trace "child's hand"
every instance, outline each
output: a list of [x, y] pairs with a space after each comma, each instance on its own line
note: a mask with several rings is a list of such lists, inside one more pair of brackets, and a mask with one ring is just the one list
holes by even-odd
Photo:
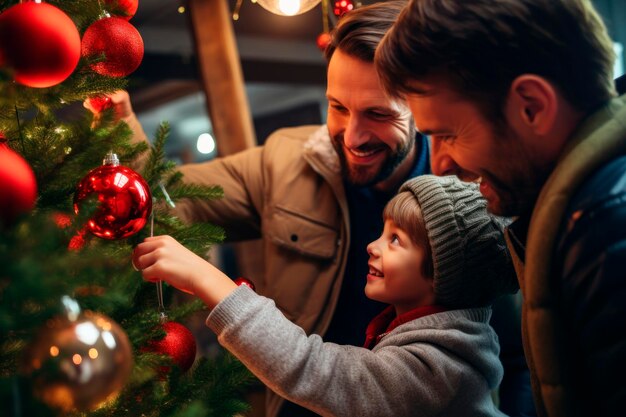
[[144, 242], [138, 245], [134, 250], [132, 261], [134, 266], [141, 271], [144, 280], [152, 282], [162, 280], [181, 290], [199, 296], [211, 309], [237, 287], [235, 283], [218, 269], [186, 248], [170, 236], [147, 237]]

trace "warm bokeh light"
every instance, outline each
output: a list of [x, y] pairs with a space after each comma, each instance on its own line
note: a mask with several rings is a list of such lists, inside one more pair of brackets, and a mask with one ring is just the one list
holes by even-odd
[[214, 138], [208, 133], [203, 133], [199, 135], [197, 142], [197, 149], [200, 153], [204, 154], [208, 154], [212, 153], [215, 149], [216, 145]]

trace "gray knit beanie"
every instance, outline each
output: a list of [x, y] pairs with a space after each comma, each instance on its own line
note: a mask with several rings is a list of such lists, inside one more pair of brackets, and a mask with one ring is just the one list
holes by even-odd
[[500, 295], [514, 292], [519, 289], [511, 258], [504, 241], [503, 230], [508, 221], [487, 213], [487, 203], [480, 193], [478, 184], [462, 182], [455, 176], [440, 177], [429, 175], [424, 175], [410, 180], [402, 185], [399, 192], [410, 191], [414, 193], [421, 209], [431, 248], [434, 266], [434, 290], [437, 303], [450, 308], [469, 308], [487, 305]]

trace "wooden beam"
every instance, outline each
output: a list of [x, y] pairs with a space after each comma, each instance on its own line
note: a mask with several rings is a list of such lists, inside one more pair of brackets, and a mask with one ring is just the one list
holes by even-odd
[[232, 154], [255, 145], [256, 141], [249, 107], [245, 90], [239, 56], [235, 39], [228, 2], [224, 0], [189, 0], [188, 4], [193, 30], [196, 52], [203, 85], [206, 96], [207, 108], [217, 143], [218, 153], [223, 156]]

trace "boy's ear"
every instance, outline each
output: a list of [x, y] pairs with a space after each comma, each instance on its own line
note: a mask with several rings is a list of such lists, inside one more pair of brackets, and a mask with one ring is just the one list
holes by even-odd
[[508, 116], [514, 118], [513, 123], [518, 126], [528, 131], [540, 136], [546, 135], [553, 127], [556, 121], [558, 106], [558, 95], [554, 86], [544, 78], [533, 74], [522, 74], [515, 79], [511, 84], [507, 104]]

